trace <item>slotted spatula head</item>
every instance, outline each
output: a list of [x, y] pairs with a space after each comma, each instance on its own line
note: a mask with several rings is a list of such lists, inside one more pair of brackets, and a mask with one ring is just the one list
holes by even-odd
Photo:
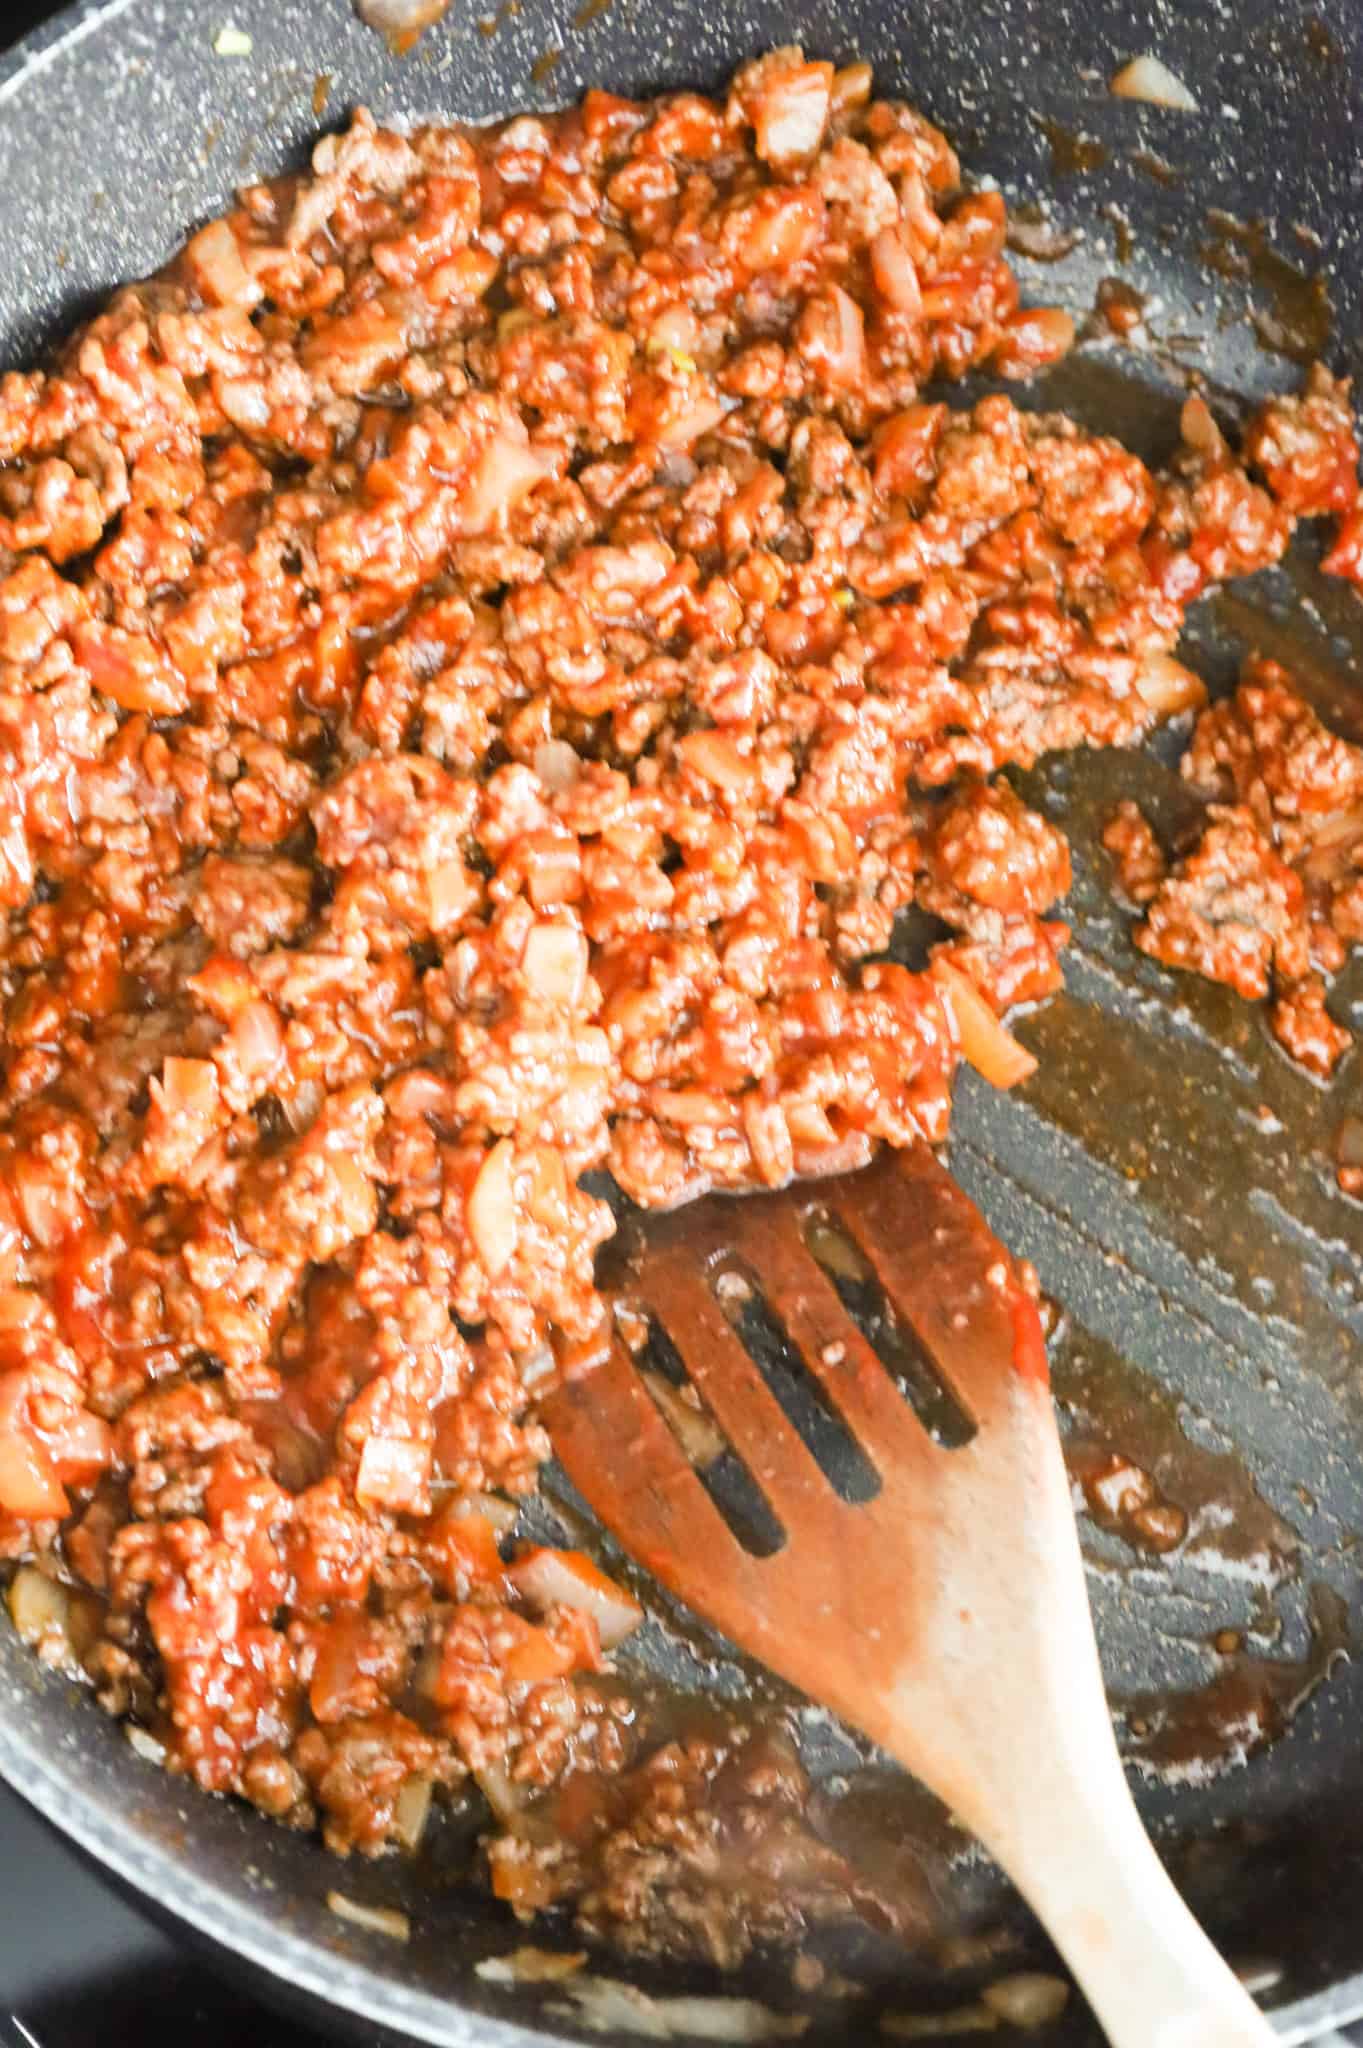
[[[1035, 1301], [1023, 1273], [931, 1152], [922, 1147], [883, 1155], [861, 1172], [759, 1197], [709, 1199], [650, 1223], [643, 1256], [618, 1291], [714, 1421], [756, 1495], [767, 1534], [758, 1538], [689, 1459], [668, 1420], [686, 1387], [661, 1400], [620, 1338], [603, 1364], [556, 1390], [544, 1410], [556, 1453], [574, 1484], [634, 1558], [724, 1634], [883, 1745], [942, 1798], [1009, 1871], [1063, 1950], [1117, 2048], [1262, 2048], [1272, 2033], [1187, 1912], [1149, 1844], [1127, 1790], [1104, 1697]], [[774, 1391], [797, 1360], [811, 1392], [854, 1442], [867, 1484], [839, 1489], [795, 1403]]]
[[[662, 1336], [780, 1528], [779, 1548], [760, 1556], [743, 1541], [687, 1458], [626, 1345], [618, 1339], [607, 1363], [557, 1392], [545, 1411], [556, 1452], [569, 1476], [632, 1555], [700, 1614], [800, 1687], [882, 1740], [898, 1669], [922, 1641], [925, 1569], [936, 1572], [945, 1508], [961, 1492], [961, 1452], [935, 1439], [885, 1362], [901, 1350], [925, 1363], [970, 1440], [1007, 1422], [1013, 1384], [1025, 1383], [1030, 1406], [1045, 1398], [1046, 1358], [1038, 1314], [1013, 1261], [930, 1151], [882, 1154], [864, 1171], [763, 1197], [707, 1199], [651, 1223], [642, 1260], [621, 1290]], [[873, 1469], [872, 1497], [856, 1504], [843, 1500], [743, 1338], [754, 1300], [767, 1331], [780, 1331]], [[846, 1301], [855, 1288], [870, 1306], [854, 1317]]]

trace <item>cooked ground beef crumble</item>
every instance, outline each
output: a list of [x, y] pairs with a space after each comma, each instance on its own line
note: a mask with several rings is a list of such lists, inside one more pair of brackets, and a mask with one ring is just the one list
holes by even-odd
[[1326, 978], [1342, 968], [1351, 947], [1363, 941], [1363, 749], [1331, 733], [1296, 692], [1281, 665], [1261, 659], [1249, 661], [1236, 693], [1199, 715], [1181, 772], [1209, 800], [1206, 825], [1194, 845], [1169, 865], [1137, 807], [1124, 803], [1104, 833], [1126, 893], [1146, 908], [1134, 942], [1152, 957], [1226, 983], [1247, 998], [1265, 997], [1272, 988], [1271, 1031], [1291, 1057], [1320, 1079], [1327, 1079], [1352, 1042], [1352, 1034], [1325, 1010]]
[[[0, 383], [0, 1558], [41, 1561], [72, 1589], [66, 1631], [105, 1704], [155, 1736], [171, 1768], [367, 1854], [411, 1840], [429, 1788], [478, 1777], [504, 1830], [489, 1849], [494, 1884], [522, 1908], [576, 1899], [584, 1924], [737, 1957], [732, 1917], [716, 1930], [701, 1878], [734, 1863], [705, 1794], [726, 1773], [775, 1873], [748, 1919], [773, 1933], [856, 1892], [836, 1857], [786, 1841], [802, 1794], [794, 1760], [658, 1740], [605, 1674], [598, 1608], [502, 1551], [549, 1446], [531, 1404], [552, 1373], [589, 1370], [608, 1336], [592, 1265], [613, 1217], [582, 1176], [599, 1167], [646, 1207], [861, 1163], [878, 1143], [943, 1138], [960, 1056], [1005, 1082], [1027, 1067], [999, 1014], [1059, 986], [1068, 847], [995, 773], [1061, 747], [1127, 745], [1206, 695], [1172, 654], [1186, 606], [1212, 583], [1279, 560], [1298, 516], [1340, 520], [1327, 567], [1363, 584], [1363, 528], [1347, 392], [1323, 373], [1260, 412], [1237, 455], [1195, 398], [1169, 473], [1156, 475], [1116, 442], [995, 395], [960, 410], [921, 392], [976, 367], [1023, 378], [1069, 348], [1067, 315], [1020, 306], [997, 192], [966, 192], [946, 139], [907, 106], [872, 100], [870, 74], [778, 52], [740, 70], [725, 100], [588, 98], [572, 113], [484, 130], [380, 131], [365, 113], [317, 148], [311, 177], [252, 187], [159, 278], [121, 292], [48, 369]], [[1321, 729], [1278, 670], [1255, 664], [1234, 700], [1201, 714], [1186, 770], [1214, 801], [1203, 841], [1171, 867], [1136, 815], [1114, 829], [1148, 952], [1266, 994], [1282, 1041], [1322, 1073], [1340, 1054], [1321, 983], [1363, 933], [1363, 755]], [[623, 1774], [590, 1842], [543, 1819], [586, 1770]], [[922, 973], [884, 958], [897, 914], [915, 904], [948, 930]]]

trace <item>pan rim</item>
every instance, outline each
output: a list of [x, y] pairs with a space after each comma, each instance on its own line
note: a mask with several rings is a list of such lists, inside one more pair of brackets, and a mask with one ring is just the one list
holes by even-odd
[[562, 2041], [562, 2035], [456, 2005], [422, 1990], [400, 1988], [386, 1975], [287, 1930], [264, 1906], [255, 1908], [198, 1875], [191, 1860], [158, 1845], [130, 1824], [126, 1834], [38, 1743], [0, 1719], [0, 1778], [37, 1814], [157, 1909], [188, 1925], [213, 1948], [226, 1949], [284, 1985], [375, 2025], [394, 2028], [439, 2048], [536, 2048]]
[[[277, 1919], [197, 1875], [189, 1858], [158, 1846], [126, 1816], [116, 1825], [73, 1773], [11, 1722], [0, 1716], [0, 1779], [44, 1820], [137, 1894], [200, 1936], [210, 1948], [229, 1951], [283, 1986], [378, 2026], [395, 2028], [436, 2048], [543, 2048], [566, 2037], [449, 2002], [426, 1991], [405, 1988], [383, 1973], [283, 1928]], [[72, 0], [0, 55], [0, 108], [41, 83], [45, 73], [101, 27], [136, 8], [142, 0]], [[1362, 1970], [1318, 1992], [1274, 2008], [1265, 2016], [1285, 2044], [1305, 2044], [1363, 2017]]]

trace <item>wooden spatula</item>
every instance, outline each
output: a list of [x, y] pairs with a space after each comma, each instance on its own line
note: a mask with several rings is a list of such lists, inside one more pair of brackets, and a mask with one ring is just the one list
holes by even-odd
[[[627, 1294], [669, 1338], [693, 1385], [785, 1532], [780, 1548], [759, 1557], [739, 1539], [686, 1456], [623, 1342], [602, 1366], [563, 1386], [546, 1406], [554, 1448], [573, 1482], [634, 1558], [724, 1634], [881, 1744], [945, 1802], [1003, 1866], [1041, 1918], [1116, 2048], [1264, 2048], [1273, 2031], [1192, 1918], [1160, 1863], [1130, 1797], [1107, 1710], [1037, 1312], [1012, 1259], [927, 1148], [883, 1157], [862, 1172], [758, 1198], [707, 1200], [654, 1222]], [[740, 1336], [744, 1306], [759, 1301], [765, 1329], [779, 1327], [878, 1475], [879, 1492], [855, 1506], [839, 1496]], [[974, 1434], [955, 1449], [931, 1435], [882, 1362], [884, 1331], [921, 1347]], [[882, 1296], [879, 1324], [848, 1311], [855, 1287]]]

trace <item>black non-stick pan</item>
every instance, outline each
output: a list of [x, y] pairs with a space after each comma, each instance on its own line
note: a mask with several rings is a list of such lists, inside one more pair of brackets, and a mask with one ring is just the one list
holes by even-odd
[[[1167, 976], [1133, 952], [1095, 836], [1115, 793], [1131, 791], [1176, 825], [1178, 777], [1158, 753], [1057, 758], [1026, 779], [1026, 793], [1065, 824], [1077, 851], [1065, 993], [1021, 1028], [1042, 1061], [1037, 1079], [1014, 1098], [963, 1085], [951, 1151], [955, 1172], [1065, 1310], [1055, 1349], [1056, 1388], [1075, 1458], [1122, 1450], [1188, 1515], [1187, 1539], [1163, 1559], [1086, 1520], [1091, 1586], [1111, 1690], [1151, 1824], [1195, 1906], [1226, 1951], [1252, 1968], [1290, 2041], [1363, 2012], [1363, 1668], [1344, 1656], [1361, 1620], [1358, 1547], [1363, 1530], [1363, 1210], [1337, 1194], [1327, 1156], [1338, 1119], [1361, 1092], [1356, 1052], [1327, 1093], [1285, 1063], [1255, 1010], [1213, 986]], [[384, 116], [479, 120], [566, 101], [591, 83], [633, 92], [721, 82], [738, 59], [797, 38], [818, 55], [872, 58], [881, 85], [913, 99], [950, 132], [973, 179], [994, 179], [1031, 214], [1025, 292], [1087, 313], [1106, 277], [1143, 296], [1145, 347], [1098, 339], [1021, 402], [1061, 405], [1156, 457], [1173, 445], [1178, 397], [1197, 376], [1229, 421], [1244, 396], [1290, 385], [1316, 348], [1341, 372], [1360, 365], [1363, 11], [1347, 0], [739, 0], [461, 1], [401, 59], [340, 0], [87, 0], [0, 60], [0, 364], [23, 364], [119, 281], [149, 272], [240, 183], [301, 162], [312, 134], [362, 100]], [[135, 1893], [268, 1986], [367, 2030], [491, 2048], [589, 2036], [562, 1989], [527, 1989], [476, 1969], [525, 1935], [463, 1877], [459, 1840], [413, 1863], [340, 1868], [315, 1844], [171, 1781], [139, 1758], [87, 1698], [38, 1666], [0, 1625], [0, 1773]], [[973, 1957], [1014, 1969], [1046, 1950], [1001, 1882], [842, 1734], [772, 1691], [766, 1705], [792, 1714], [817, 1785], [864, 1770], [867, 1806], [905, 1833], [904, 1867], [970, 1941], [918, 1954], [874, 1931], [841, 1935], [832, 1958], [855, 1989], [837, 2001], [793, 1990], [787, 1959], [759, 1959], [732, 1981], [593, 1954], [590, 1969], [654, 1996], [731, 1994], [810, 2014], [809, 2047], [874, 2037], [881, 2013], [947, 2010], [971, 1995]], [[1219, 684], [1250, 645], [1290, 657], [1332, 722], [1363, 738], [1363, 603], [1317, 576], [1309, 541], [1283, 568], [1201, 610], [1184, 652]], [[690, 1688], [743, 1697], [754, 1680], [725, 1649], [660, 1604], [635, 1653]], [[1113, 100], [1105, 83], [1122, 59], [1155, 50], [1197, 95], [1198, 114]], [[414, 1938], [404, 1947], [336, 1919], [324, 1897], [335, 1887], [408, 1911]], [[703, 2006], [695, 2025], [621, 1995], [610, 2039], [696, 2038], [721, 2009]], [[1091, 2044], [1091, 2026], [1074, 2006], [1046, 2039]], [[1363, 976], [1331, 999], [1363, 1026]], [[573, 1946], [570, 1928], [537, 1930], [541, 1946]]]

